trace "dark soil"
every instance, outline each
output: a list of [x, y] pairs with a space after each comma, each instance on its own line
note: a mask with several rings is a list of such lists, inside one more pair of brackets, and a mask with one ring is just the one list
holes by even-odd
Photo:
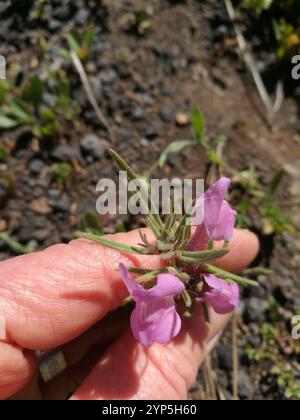
[[[173, 140], [191, 138], [190, 124], [179, 126], [175, 118], [181, 113], [189, 115], [196, 105], [200, 105], [205, 115], [209, 136], [222, 133], [228, 138], [224, 157], [234, 168], [242, 170], [254, 165], [260, 170], [266, 185], [280, 167], [285, 167], [287, 174], [278, 194], [278, 202], [290, 215], [296, 228], [300, 229], [299, 206], [300, 164], [299, 82], [289, 80], [289, 86], [294, 83], [291, 95], [286, 98], [272, 130], [266, 125], [265, 112], [253, 84], [236, 52], [236, 42], [222, 2], [156, 1], [53, 1], [47, 1], [46, 19], [32, 19], [29, 12], [32, 1], [19, 0], [10, 8], [0, 5], [1, 19], [0, 31], [1, 53], [6, 56], [8, 65], [18, 61], [22, 66], [25, 77], [40, 71], [31, 64], [38, 58], [38, 43], [43, 36], [47, 43], [47, 53], [43, 60], [65, 69], [72, 85], [72, 96], [80, 103], [81, 113], [54, 142], [37, 142], [26, 128], [3, 132], [0, 137], [11, 153], [0, 169], [0, 229], [5, 229], [22, 244], [39, 249], [61, 241], [66, 242], [72, 239], [82, 216], [89, 212], [95, 212], [96, 184], [100, 178], [116, 176], [117, 170], [107, 152], [111, 145], [140, 173], [146, 170], [159, 155], [160, 151]], [[300, 237], [298, 233], [262, 239], [262, 250], [259, 262], [266, 264], [276, 272], [271, 279], [261, 278], [263, 285], [258, 291], [247, 291], [239, 312], [240, 370], [240, 399], [286, 399], [270, 372], [270, 362], [249, 363], [244, 353], [245, 345], [260, 346], [259, 325], [272, 320], [273, 313], [264, 308], [265, 302], [272, 297], [280, 308], [281, 320], [289, 332], [291, 317], [300, 306]], [[86, 96], [77, 74], [71, 63], [60, 63], [58, 50], [65, 45], [63, 34], [74, 26], [79, 30], [86, 28], [89, 23], [95, 25], [96, 33], [91, 53], [85, 65], [97, 99], [108, 120], [114, 135], [113, 142], [99, 122]], [[198, 178], [205, 175], [207, 162], [203, 153], [196, 147], [184, 150], [179, 156], [170, 157], [162, 175]], [[231, 396], [232, 374], [230, 331], [214, 355], [216, 373], [227, 398]], [[52, 163], [70, 161], [74, 169], [69, 181], [63, 186], [54, 182], [47, 169]], [[141, 10], [147, 11], [152, 26], [140, 35], [130, 21], [129, 14]], [[121, 220], [117, 217], [100, 219], [103, 232], [112, 232]], [[284, 360], [297, 371], [297, 357], [283, 351]], [[5, 259], [14, 255], [5, 244], [0, 242], [0, 258]], [[191, 395], [196, 399], [201, 395], [202, 383], [200, 378]], [[136, 227], [139, 222], [126, 217], [123, 222], [127, 229]]]

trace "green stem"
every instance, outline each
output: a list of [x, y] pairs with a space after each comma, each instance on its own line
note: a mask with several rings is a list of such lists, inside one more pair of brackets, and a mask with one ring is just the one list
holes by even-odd
[[19, 254], [26, 254], [34, 252], [34, 250], [30, 248], [24, 246], [12, 238], [11, 238], [7, 232], [0, 232], [0, 240], [1, 240], [13, 251]]
[[139, 283], [143, 283], [148, 282], [153, 279], [155, 279], [160, 273], [161, 275], [161, 270], [155, 270], [157, 271], [152, 271], [149, 273], [137, 278], [136, 281]]
[[269, 276], [274, 274], [273, 270], [268, 269], [263, 267], [254, 267], [249, 269], [248, 269], [243, 272], [243, 275], [248, 276], [252, 275], [257, 276], [262, 275]]
[[239, 284], [242, 286], [246, 286], [258, 287], [259, 283], [255, 281], [236, 275], [219, 268], [209, 264], [201, 264], [202, 267], [205, 272], [215, 275], [217, 277], [221, 278], [230, 282], [234, 282]]
[[[161, 219], [158, 213], [158, 210], [155, 208], [154, 203], [150, 202], [151, 206], [143, 200], [141, 200], [142, 202], [143, 207], [148, 211], [148, 217], [151, 222], [156, 225], [157, 230], [160, 234], [161, 235], [163, 233], [164, 229], [164, 224]], [[122, 157], [114, 150], [110, 148], [110, 153], [111, 155], [118, 165], [120, 169], [124, 170], [127, 174], [128, 180], [131, 181], [138, 179], [138, 176], [132, 170]], [[152, 209], [154, 212], [154, 214], [152, 214]]]

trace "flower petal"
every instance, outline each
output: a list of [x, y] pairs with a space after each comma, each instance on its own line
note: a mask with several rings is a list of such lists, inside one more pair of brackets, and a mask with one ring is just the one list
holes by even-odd
[[142, 288], [137, 290], [137, 289], [133, 291], [133, 296], [136, 300], [140, 300], [145, 303], [149, 303], [154, 300], [163, 298], [176, 296], [184, 291], [185, 287], [182, 281], [178, 279], [175, 275], [169, 274], [162, 274], [157, 277], [157, 283], [154, 287], [149, 290], [146, 290]]
[[233, 311], [235, 307], [239, 304], [239, 289], [236, 283], [228, 283], [226, 280], [220, 279], [212, 275], [205, 275], [204, 278], [206, 283], [209, 287], [209, 291], [205, 292], [202, 299], [208, 303], [212, 306], [216, 313], [221, 314], [226, 314]]
[[120, 264], [119, 267], [120, 272], [122, 279], [126, 286], [130, 294], [133, 296], [134, 293], [140, 290], [142, 291], [144, 290], [142, 286], [137, 283], [133, 278], [131, 278], [127, 269], [124, 264]]
[[223, 177], [206, 191], [204, 201], [204, 222], [207, 232], [208, 236], [211, 237], [219, 221], [220, 216], [224, 201], [229, 188], [231, 182], [229, 178]]
[[156, 300], [149, 304], [137, 303], [136, 307], [131, 316], [131, 327], [135, 338], [145, 346], [147, 347], [154, 342], [157, 342], [163, 344], [172, 340], [179, 332], [181, 328], [181, 320], [176, 311], [175, 304], [173, 298], [166, 298], [164, 299]]
[[228, 203], [225, 200], [223, 203], [218, 222], [213, 232], [210, 239], [218, 241], [224, 240], [228, 241], [232, 239], [233, 236], [236, 219], [237, 212], [230, 207]]
[[202, 224], [196, 224], [197, 228], [195, 233], [189, 244], [189, 248], [191, 251], [206, 248], [209, 240], [228, 240], [232, 239], [236, 216], [236, 212], [230, 208], [229, 204], [225, 201], [225, 198], [231, 182], [229, 178], [223, 177], [206, 191], [204, 195], [197, 200], [193, 215], [195, 218], [196, 209], [199, 214], [204, 213], [203, 222]]
[[193, 236], [189, 243], [188, 248], [190, 251], [205, 250], [209, 241], [209, 236], [208, 238], [207, 233], [204, 224], [197, 226], [196, 231]]

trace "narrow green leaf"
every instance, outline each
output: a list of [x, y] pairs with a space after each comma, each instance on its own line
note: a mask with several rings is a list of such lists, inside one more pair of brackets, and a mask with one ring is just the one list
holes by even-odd
[[157, 271], [152, 271], [142, 276], [137, 278], [136, 281], [139, 283], [143, 283], [148, 282], [156, 278], [162, 272], [159, 270], [155, 270]]
[[162, 153], [160, 158], [158, 162], [158, 167], [163, 168], [170, 154], [177, 153], [178, 153], [185, 148], [194, 144], [192, 141], [184, 140], [179, 140], [181, 141], [177, 141], [173, 142], [169, 145], [167, 147]]
[[181, 251], [180, 254], [185, 257], [196, 259], [199, 261], [207, 259], [216, 259], [221, 257], [225, 255], [230, 251], [227, 249], [221, 248], [223, 249], [215, 250], [209, 250], [196, 252], [190, 251]]
[[[150, 204], [144, 201], [141, 203], [148, 214], [148, 217], [152, 224], [155, 225], [155, 234], [158, 239], [164, 228], [164, 225], [162, 221], [154, 204], [150, 199]], [[118, 165], [120, 169], [126, 172], [129, 182], [135, 180], [139, 178], [120, 155], [114, 150], [110, 149], [110, 153], [111, 155]], [[158, 214], [152, 214], [153, 209], [153, 212]]]
[[90, 26], [87, 31], [85, 36], [85, 40], [88, 47], [90, 48], [93, 42], [94, 38], [94, 27]]
[[250, 275], [257, 276], [261, 275], [270, 276], [274, 274], [274, 272], [273, 270], [262, 267], [252, 267], [254, 268], [246, 269], [243, 273], [243, 275], [248, 276], [252, 276]]
[[190, 295], [187, 290], [184, 290], [182, 294], [182, 297], [184, 301], [185, 305], [187, 308], [191, 308], [193, 304], [193, 302]]
[[146, 254], [148, 255], [147, 251], [143, 248], [141, 247], [127, 246], [129, 245], [122, 244], [112, 241], [108, 239], [103, 236], [98, 236], [90, 233], [80, 232], [75, 232], [75, 237], [79, 238], [83, 238], [95, 241], [105, 246], [119, 251], [128, 253], [133, 254]]
[[163, 252], [172, 250], [174, 245], [170, 243], [165, 243], [162, 241], [157, 241], [157, 246], [160, 251], [164, 251]]
[[19, 125], [18, 121], [14, 120], [15, 119], [10, 118], [3, 114], [1, 115], [0, 113], [0, 128], [5, 129], [13, 128], [18, 126]]
[[24, 246], [15, 240], [6, 232], [0, 232], [0, 240], [4, 242], [11, 250], [19, 254], [25, 254], [32, 253], [35, 251], [34, 250], [25, 246]]
[[73, 51], [77, 54], [79, 55], [80, 54], [80, 50], [81, 48], [78, 42], [75, 37], [71, 34], [67, 34], [66, 38], [68, 43], [68, 45], [71, 51]]
[[192, 121], [193, 133], [198, 143], [202, 146], [206, 148], [208, 147], [205, 136], [205, 122], [204, 117], [199, 107], [196, 107], [192, 114]]
[[281, 183], [285, 174], [284, 170], [280, 169], [275, 175], [272, 180], [267, 193], [269, 197], [273, 197]]
[[29, 84], [28, 89], [26, 92], [26, 97], [28, 101], [32, 103], [35, 107], [38, 107], [41, 103], [44, 90], [44, 85], [43, 81], [36, 76], [34, 76], [31, 80]]
[[109, 152], [118, 165], [120, 169], [126, 172], [127, 172], [128, 180], [131, 181], [132, 181], [139, 178], [137, 174], [136, 175], [125, 161], [115, 150], [111, 149], [110, 148]]

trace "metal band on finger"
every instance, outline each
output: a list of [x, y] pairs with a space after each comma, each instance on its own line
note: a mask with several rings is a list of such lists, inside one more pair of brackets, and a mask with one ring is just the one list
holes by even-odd
[[57, 348], [56, 350], [40, 352], [36, 352], [36, 356], [38, 360], [39, 364], [39, 371], [42, 378], [45, 383], [49, 382], [55, 378], [67, 369], [67, 364], [66, 359], [62, 350]]

